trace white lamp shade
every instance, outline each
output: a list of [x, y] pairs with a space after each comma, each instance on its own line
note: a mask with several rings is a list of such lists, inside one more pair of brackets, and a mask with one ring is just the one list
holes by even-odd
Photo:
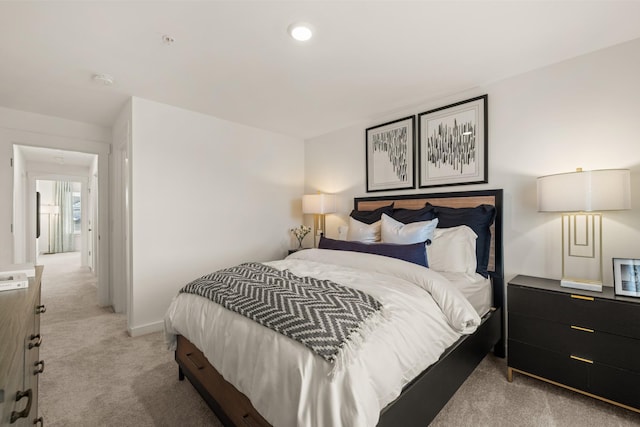
[[544, 176], [537, 178], [538, 212], [581, 212], [631, 209], [630, 180], [630, 171], [625, 169], [609, 169], [605, 170], [582, 171]]
[[302, 202], [302, 209], [304, 214], [323, 214], [332, 213], [336, 211], [336, 201], [334, 195], [324, 194], [314, 194], [312, 195], [303, 195]]

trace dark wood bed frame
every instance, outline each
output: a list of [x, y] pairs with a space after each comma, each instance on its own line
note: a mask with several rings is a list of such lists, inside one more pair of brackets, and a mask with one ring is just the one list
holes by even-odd
[[[371, 210], [394, 202], [394, 208], [420, 209], [428, 202], [437, 206], [462, 207], [474, 207], [484, 203], [496, 206], [496, 218], [492, 228], [491, 251], [489, 270], [493, 288], [493, 305], [491, 311], [482, 318], [482, 322], [475, 333], [462, 337], [445, 351], [438, 361], [429, 367], [403, 388], [401, 395], [381, 411], [378, 427], [423, 427], [430, 423], [485, 356], [493, 349], [495, 356], [504, 357], [506, 353], [505, 340], [504, 285], [502, 235], [503, 213], [503, 191], [499, 189], [462, 192], [402, 195], [354, 198], [354, 208], [360, 210]], [[225, 426], [255, 426], [266, 427], [270, 425], [254, 408], [248, 398], [224, 379], [195, 346], [184, 337], [179, 336], [175, 357], [179, 367], [179, 380], [187, 377]]]

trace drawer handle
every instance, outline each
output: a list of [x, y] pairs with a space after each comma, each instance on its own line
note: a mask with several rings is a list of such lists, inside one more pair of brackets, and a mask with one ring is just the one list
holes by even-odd
[[39, 427], [43, 427], [44, 423], [43, 421], [43, 417], [38, 417], [40, 418], [34, 419], [33, 424], [35, 425], [39, 424], [41, 426]]
[[[34, 375], [36, 375], [40, 374], [44, 372], [45, 364], [44, 360], [41, 360], [34, 363], [34, 367], [38, 368], [34, 370]], [[39, 368], [37, 367], [40, 366]]]
[[34, 343], [32, 342], [28, 344], [28, 349], [32, 349], [35, 347], [39, 347], [41, 346], [43, 337], [39, 334], [35, 335], [32, 334], [29, 338], [29, 340], [33, 341], [34, 340], [38, 340]]
[[577, 356], [571, 355], [570, 358], [586, 363], [592, 364], [595, 363], [591, 360], [583, 358]]
[[592, 333], [594, 333], [594, 330], [592, 329], [581, 327], [573, 325], [571, 325], [571, 329], [587, 332]]
[[46, 308], [45, 305], [38, 305], [36, 308], [35, 313], [37, 314], [41, 314], [46, 312]]
[[186, 356], [189, 360], [195, 367], [196, 369], [200, 370], [204, 368], [204, 366], [200, 365], [197, 360], [194, 359], [196, 358], [192, 358], [192, 355], [195, 353], [187, 353]]
[[588, 301], [594, 301], [594, 299], [595, 298], [586, 296], [571, 294], [571, 298], [576, 299], [578, 299]]
[[16, 395], [16, 402], [20, 401], [23, 397], [27, 397], [27, 404], [25, 408], [21, 412], [12, 411], [10, 417], [10, 422], [11, 424], [15, 423], [18, 419], [28, 417], [31, 408], [33, 395], [32, 393], [32, 389], [29, 389], [23, 392], [19, 390]]

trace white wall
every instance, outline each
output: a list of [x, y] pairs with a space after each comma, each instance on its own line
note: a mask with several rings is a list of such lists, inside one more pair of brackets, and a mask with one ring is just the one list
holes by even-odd
[[[27, 183], [26, 163], [20, 150], [15, 145], [13, 148], [13, 212], [12, 216], [13, 230], [13, 236], [17, 236], [13, 240], [13, 261], [18, 264], [25, 263], [27, 258], [26, 229], [27, 221], [15, 221], [15, 218], [26, 218], [26, 210], [27, 202], [25, 199]], [[7, 187], [2, 184], [0, 191], [5, 191]], [[2, 251], [3, 247], [0, 247], [0, 251]]]
[[[337, 235], [337, 226], [344, 223], [352, 206], [353, 197], [391, 193], [365, 193], [365, 129], [370, 126], [418, 113], [483, 94], [488, 94], [489, 132], [489, 184], [438, 188], [422, 192], [457, 191], [496, 188], [503, 188], [505, 196], [504, 215], [505, 276], [509, 279], [518, 273], [554, 278], [561, 278], [560, 236], [561, 230], [559, 215], [537, 212], [535, 178], [542, 175], [573, 171], [577, 166], [585, 169], [630, 168], [632, 175], [632, 211], [605, 212], [603, 223], [603, 248], [605, 283], [612, 283], [611, 257], [640, 258], [640, 174], [640, 137], [636, 129], [640, 112], [640, 83], [640, 39], [630, 42], [449, 97], [425, 103], [306, 141], [305, 148], [305, 183], [307, 192], [318, 190], [339, 194], [340, 212], [327, 218], [328, 236]], [[410, 190], [402, 193], [416, 193], [422, 191]]]
[[[89, 124], [0, 107], [0, 165], [6, 165], [0, 168], [0, 265], [9, 264], [23, 259], [20, 254], [14, 256], [13, 237], [11, 231], [13, 204], [13, 169], [8, 166], [13, 155], [13, 144], [61, 149], [99, 154], [103, 155], [104, 169], [107, 171], [109, 147], [111, 140], [111, 133], [109, 129]], [[27, 244], [25, 261], [33, 261], [35, 250], [31, 251]], [[108, 223], [108, 212], [103, 218], [102, 228], [106, 230]], [[108, 174], [104, 174], [105, 180], [101, 184], [108, 190]], [[108, 283], [108, 275], [99, 279]], [[105, 199], [104, 203], [105, 207], [109, 201]], [[103, 261], [108, 263], [108, 257]]]
[[113, 220], [111, 226], [111, 276], [112, 280], [111, 297], [115, 313], [127, 313], [128, 319], [128, 324], [131, 324], [131, 274], [130, 270], [131, 256], [131, 239], [126, 237], [131, 235], [130, 227], [131, 215], [129, 208], [130, 202], [130, 191], [129, 178], [131, 170], [128, 160], [131, 142], [131, 131], [132, 111], [131, 100], [129, 100], [120, 113], [113, 126], [113, 149], [110, 166], [110, 175], [112, 180], [110, 200], [111, 204], [111, 215]]
[[132, 151], [129, 158], [132, 170], [132, 296], [129, 328], [132, 335], [161, 329], [163, 316], [171, 300], [182, 286], [201, 275], [245, 261], [273, 260], [284, 257], [292, 243], [289, 229], [301, 222], [300, 206], [304, 179], [304, 144], [302, 140], [230, 122], [213, 117], [138, 98], [132, 98]]

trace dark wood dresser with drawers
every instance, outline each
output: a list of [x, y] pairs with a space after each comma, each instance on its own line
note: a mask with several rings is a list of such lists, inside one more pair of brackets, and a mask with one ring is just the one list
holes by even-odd
[[39, 357], [39, 348], [43, 341], [40, 331], [40, 314], [46, 311], [40, 300], [42, 267], [38, 265], [34, 279], [30, 277], [28, 288], [0, 292], [0, 426], [24, 426], [43, 425], [43, 420], [38, 415], [38, 377], [44, 370], [44, 362]]
[[640, 413], [640, 300], [634, 298], [615, 296], [612, 288], [606, 286], [601, 293], [560, 287], [560, 281], [520, 275], [510, 281], [508, 287], [508, 380], [513, 381], [513, 371], [555, 384]]

